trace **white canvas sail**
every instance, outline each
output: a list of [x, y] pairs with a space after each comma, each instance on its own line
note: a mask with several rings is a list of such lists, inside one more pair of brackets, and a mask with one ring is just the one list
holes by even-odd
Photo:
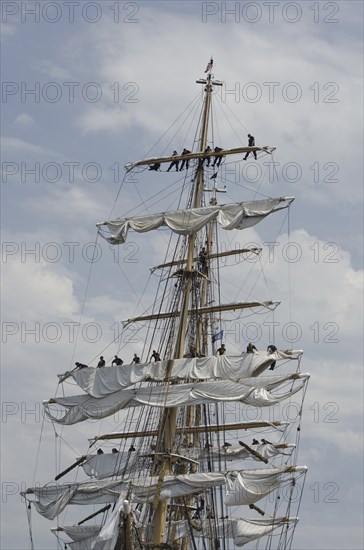
[[97, 224], [100, 230], [104, 225], [108, 228], [109, 237], [100, 231], [101, 235], [110, 243], [115, 245], [126, 243], [129, 228], [141, 233], [152, 231], [164, 226], [181, 235], [190, 235], [200, 230], [215, 219], [224, 230], [243, 229], [253, 226], [270, 214], [288, 206], [292, 201], [293, 197], [281, 197], [261, 200], [198, 208], [140, 216], [127, 219], [118, 219], [102, 222]]
[[125, 501], [123, 497], [119, 497], [114, 509], [110, 515], [104, 525], [91, 525], [87, 526], [83, 525], [69, 526], [65, 526], [60, 529], [53, 529], [54, 533], [58, 535], [59, 531], [64, 531], [73, 542], [67, 545], [73, 550], [111, 550], [114, 548], [118, 538], [120, 521], [120, 514], [123, 510]]
[[[230, 446], [225, 446], [200, 449], [184, 449], [180, 452], [185, 456], [198, 461], [209, 460], [222, 462], [226, 460], [228, 462], [249, 459], [260, 461], [258, 457], [241, 445], [234, 445], [230, 444]], [[287, 445], [277, 445], [270, 443], [264, 444], [258, 444], [250, 445], [248, 446], [261, 457], [265, 459], [269, 459], [280, 455], [285, 456], [290, 456], [295, 448], [295, 444]]]
[[101, 525], [76, 525], [72, 526], [63, 526], [62, 528], [52, 529], [53, 532], [58, 533], [59, 531], [67, 533], [65, 534], [74, 541], [80, 541], [89, 538], [93, 537], [98, 534], [101, 528]]
[[[265, 384], [267, 388], [275, 388], [280, 385], [295, 377], [302, 379], [299, 387], [287, 389], [284, 393], [278, 395], [262, 387], [256, 387], [251, 384], [221, 380], [217, 381], [177, 385], [173, 386], [165, 385], [160, 386], [122, 390], [98, 399], [84, 395], [53, 398], [43, 403], [46, 415], [55, 423], [69, 425], [83, 421], [89, 418], [98, 419], [104, 418], [123, 409], [145, 405], [161, 408], [205, 404], [211, 403], [238, 402], [258, 407], [266, 407], [280, 402], [290, 397], [300, 390], [310, 375], [304, 374], [279, 377], [281, 379], [268, 380]], [[61, 417], [62, 411], [59, 407], [53, 412], [52, 405], [60, 405], [67, 411]]]
[[229, 356], [225, 355], [202, 358], [188, 358], [159, 361], [154, 363], [132, 364], [100, 369], [86, 368], [58, 376], [63, 381], [67, 375], [72, 376], [80, 388], [91, 396], [99, 398], [143, 381], [165, 381], [168, 374], [169, 380], [208, 380], [217, 379], [238, 381], [238, 380], [256, 376], [261, 373], [271, 365], [273, 361], [296, 360], [302, 355], [302, 351], [293, 351], [289, 354], [282, 352], [271, 354], [261, 351], [253, 353], [245, 353], [239, 356]]
[[[298, 518], [280, 518], [256, 519], [242, 519], [216, 520], [213, 522], [206, 520], [196, 523], [190, 523], [186, 521], [182, 521], [171, 524], [169, 531], [173, 531], [173, 536], [177, 541], [189, 535], [192, 529], [194, 537], [198, 538], [205, 537], [210, 540], [215, 540], [216, 536], [220, 539], [228, 540], [228, 538], [233, 540], [235, 545], [239, 547], [251, 542], [271, 533], [276, 529], [285, 526], [289, 527], [297, 523]], [[150, 535], [147, 531], [145, 535], [145, 540], [149, 539]]]
[[102, 479], [123, 474], [124, 475], [135, 468], [137, 457], [135, 453], [130, 451], [128, 452], [108, 453], [92, 455], [81, 465], [85, 473], [90, 477], [94, 477], [97, 479]]
[[57, 485], [28, 489], [27, 494], [34, 494], [35, 499], [34, 504], [40, 514], [49, 519], [53, 519], [62, 512], [67, 505], [73, 504], [86, 505], [111, 503], [126, 499], [128, 494], [132, 496], [132, 501], [138, 503], [153, 503], [158, 488], [158, 500], [163, 500], [182, 497], [206, 490], [216, 486], [227, 485], [226, 504], [230, 506], [238, 504], [250, 504], [256, 502], [279, 486], [291, 480], [293, 471], [305, 471], [305, 467], [284, 467], [268, 469], [245, 470], [223, 473], [218, 472], [189, 474], [174, 476], [164, 476], [162, 488], [157, 477], [146, 477], [142, 479], [116, 480], [102, 480], [93, 482], [75, 483], [67, 485]]
[[[263, 537], [284, 526], [289, 527], [297, 523], [298, 518], [277, 517], [279, 518], [257, 519], [243, 519], [239, 518], [227, 520], [217, 520], [212, 523], [208, 520], [190, 522], [183, 520], [176, 522], [170, 522], [166, 528], [165, 543], [169, 540], [171, 533], [173, 533], [173, 540], [180, 540], [187, 536], [192, 530], [194, 537], [198, 538], [205, 537], [209, 539], [215, 536], [233, 539], [235, 545], [241, 547], [248, 543]], [[63, 527], [62, 530], [75, 542], [67, 544], [74, 550], [109, 550], [111, 547], [112, 539], [119, 533], [118, 523], [113, 517], [113, 522], [108, 524], [108, 532], [103, 534], [100, 531], [102, 526], [73, 526]], [[137, 523], [141, 533], [141, 539], [147, 541], [151, 539], [152, 533], [151, 529], [146, 528], [142, 529]]]
[[[281, 472], [291, 472], [290, 468], [282, 469], [266, 469], [237, 472], [233, 472], [226, 478], [227, 486], [225, 502], [227, 506], [236, 506], [240, 505], [253, 504], [277, 488], [282, 484]], [[296, 467], [294, 471], [305, 471], [305, 467]], [[291, 482], [294, 478], [294, 475], [285, 481]]]
[[[124, 452], [96, 454], [89, 457], [82, 465], [84, 472], [90, 477], [101, 479], [114, 476], [124, 475], [135, 469], [140, 455], [129, 450]], [[220, 463], [226, 461], [238, 461], [246, 459], [251, 459], [257, 461], [261, 460], [256, 455], [240, 445], [234, 446], [235, 445], [200, 449], [198, 448], [184, 448], [180, 450], [180, 454], [183, 458], [187, 458], [197, 462], [215, 461]], [[286, 456], [290, 456], [295, 448], [295, 444], [289, 445], [259, 444], [250, 446], [252, 450], [265, 459], [269, 459], [279, 455]]]

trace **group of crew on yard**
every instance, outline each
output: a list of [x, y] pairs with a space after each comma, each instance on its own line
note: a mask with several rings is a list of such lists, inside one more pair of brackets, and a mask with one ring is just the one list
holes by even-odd
[[[196, 353], [196, 348], [191, 346], [190, 349], [189, 353], [185, 354], [184, 357], [205, 357], [201, 355]], [[226, 348], [225, 344], [221, 344], [221, 346], [216, 350], [216, 354], [217, 356], [221, 356], [226, 354]], [[252, 343], [249, 343], [246, 352], [249, 353], [255, 353], [253, 352], [258, 350], [257, 349]], [[272, 344], [268, 346], [267, 351], [269, 354], [273, 354], [278, 349]], [[274, 370], [274, 369], [276, 362], [273, 362], [271, 366], [270, 365], [270, 370]]]
[[[124, 364], [124, 361], [115, 354], [113, 361], [111, 362], [111, 366], [120, 366]], [[161, 360], [160, 354], [154, 349], [150, 359], [150, 363], [154, 358], [154, 362], [162, 361]], [[103, 356], [100, 356], [97, 366], [97, 368], [102, 368], [106, 366], [106, 362]], [[140, 357], [135, 353], [131, 362], [131, 364], [140, 364], [141, 362]], [[75, 370], [79, 369], [88, 368], [88, 365], [76, 361], [75, 366], [76, 364]]]
[[[189, 160], [191, 159], [183, 159], [181, 163], [181, 166], [179, 168], [179, 160], [173, 160], [167, 170], [168, 173], [173, 167], [174, 167], [176, 171], [182, 171], [185, 166], [187, 170], [189, 167]], [[180, 156], [176, 150], [174, 150], [172, 154], [172, 157], [181, 156], [185, 156], [190, 154], [192, 153], [188, 149], [184, 148]]]
[[[211, 162], [212, 158], [214, 159], [212, 165], [213, 168], [220, 167], [221, 163], [225, 156], [220, 154], [215, 156], [212, 155], [212, 153], [221, 153], [223, 150], [223, 148], [216, 146], [213, 151], [210, 146], [207, 146], [204, 152], [209, 155], [199, 159], [199, 167], [202, 167], [205, 161], [208, 168]], [[175, 167], [175, 171], [182, 171], [185, 166], [187, 171], [189, 167], [189, 163], [190, 159], [186, 158], [181, 160], [181, 165], [179, 164], [180, 160], [176, 159], [171, 162], [167, 170], [167, 173]], [[184, 148], [180, 156], [176, 150], [173, 150], [172, 157], [186, 156], [192, 153], [191, 151], [185, 148]], [[149, 165], [149, 171], [159, 171], [162, 163], [156, 162]], [[248, 133], [248, 147], [255, 147], [255, 137]], [[246, 160], [249, 156], [251, 152], [257, 161], [257, 156], [256, 151], [248, 151], [243, 159]]]
[[[179, 165], [180, 160], [176, 159], [171, 162], [167, 170], [167, 173], [175, 167], [175, 171], [182, 171], [186, 166], [186, 171], [189, 167], [189, 163], [190, 159], [186, 158], [181, 160], [181, 165]], [[214, 156], [212, 167], [219, 167], [223, 159], [224, 155]], [[180, 156], [176, 150], [173, 150], [172, 157], [185, 156], [191, 154], [191, 151], [185, 148], [184, 148]], [[199, 160], [199, 166], [203, 165], [206, 160], [207, 162], [207, 166], [210, 166], [212, 156], [208, 156], [204, 157]], [[149, 166], [149, 170], [153, 170], [157, 171], [160, 167], [160, 163], [155, 163]], [[208, 146], [203, 153], [211, 153], [213, 152], [210, 146]], [[215, 153], [220, 153], [223, 149], [219, 147], [215, 147], [214, 150]]]
[[[198, 357], [202, 355], [197, 354], [196, 347], [190, 346], [189, 353], [185, 354], [184, 357]], [[154, 350], [153, 351], [150, 358], [150, 363], [154, 358], [154, 362], [158, 362], [162, 360], [158, 351]], [[115, 355], [113, 360], [110, 366], [120, 366], [124, 363], [122, 359]], [[226, 346], [222, 343], [220, 347], [216, 350], [216, 355], [220, 356], [225, 355], [226, 351]], [[249, 342], [246, 349], [246, 353], [253, 353], [258, 351], [255, 345]], [[268, 354], [272, 355], [277, 351], [277, 347], [273, 344], [270, 344], [267, 348]], [[140, 364], [141, 361], [139, 356], [135, 352], [132, 360], [130, 364]], [[97, 368], [101, 368], [107, 366], [103, 356], [101, 356], [98, 363]], [[76, 369], [88, 368], [88, 365], [76, 362]], [[276, 360], [270, 366], [269, 370], [274, 370], [276, 364]]]
[[[257, 351], [258, 351], [255, 345], [250, 342], [249, 342], [246, 349], [246, 353], [253, 353]], [[273, 344], [270, 344], [267, 348], [267, 352], [270, 356], [271, 355], [277, 351], [277, 347]], [[221, 344], [221, 347], [217, 349], [216, 354], [217, 355], [223, 355], [226, 353], [226, 349], [225, 344]], [[269, 368], [269, 370], [274, 370], [274, 369], [276, 365], [276, 361], [274, 361]]]
[[[97, 451], [97, 455], [103, 455], [104, 453], [104, 452], [100, 447]], [[112, 454], [118, 454], [120, 451], [116, 448], [112, 448]], [[132, 445], [128, 450], [128, 452], [131, 452], [136, 450], [134, 446]]]
[[[274, 444], [270, 442], [263, 438], [261, 440], [262, 444]], [[258, 440], [254, 438], [252, 442], [252, 445], [258, 445], [260, 444]]]

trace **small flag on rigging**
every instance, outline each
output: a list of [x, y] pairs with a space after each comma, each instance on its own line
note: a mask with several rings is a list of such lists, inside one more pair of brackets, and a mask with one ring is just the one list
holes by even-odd
[[218, 340], [222, 340], [223, 338], [223, 330], [222, 330], [216, 334], [212, 336], [212, 343], [213, 343]]
[[206, 68], [205, 73], [206, 73], [212, 69], [213, 63], [213, 59], [211, 58]]

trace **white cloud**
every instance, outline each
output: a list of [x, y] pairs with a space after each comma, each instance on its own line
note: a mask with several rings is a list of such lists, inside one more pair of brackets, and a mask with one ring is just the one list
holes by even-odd
[[83, 134], [102, 131], [115, 132], [119, 132], [130, 127], [133, 123], [130, 113], [127, 112], [121, 108], [114, 108], [114, 109], [99, 107], [89, 107], [87, 111], [77, 119], [77, 126], [79, 126]]
[[78, 305], [73, 294], [73, 283], [70, 277], [60, 275], [58, 267], [34, 257], [34, 262], [31, 257], [25, 258], [23, 262], [19, 256], [17, 261], [8, 261], [4, 267], [3, 289], [4, 295], [3, 304], [9, 318], [17, 321], [36, 320], [44, 319], [51, 311], [52, 318], [56, 319], [72, 317], [77, 313]]
[[18, 115], [15, 120], [15, 124], [21, 127], [22, 127], [26, 128], [30, 126], [34, 123], [34, 118], [29, 115], [25, 113], [22, 113]]
[[79, 221], [86, 211], [90, 222], [88, 229], [95, 227], [95, 220], [102, 221], [105, 214], [102, 207], [93, 196], [93, 193], [86, 190], [79, 186], [75, 185], [65, 189], [61, 187], [51, 189], [49, 193], [45, 193], [43, 196], [27, 199], [26, 206], [30, 208], [35, 212], [41, 213], [47, 217], [57, 216], [59, 219], [79, 225]]
[[71, 74], [68, 69], [67, 69], [47, 60], [42, 60], [36, 65], [36, 69], [45, 74], [51, 78], [58, 80], [69, 80], [72, 78]]
[[4, 42], [15, 35], [17, 31], [17, 26], [8, 22], [5, 24], [2, 20], [1, 22], [1, 34], [0, 32], [1, 37], [1, 41]]
[[34, 155], [35, 157], [39, 159], [39, 156], [44, 157], [51, 157], [55, 159], [62, 159], [66, 158], [61, 154], [45, 146], [33, 143], [19, 138], [7, 137], [3, 137], [2, 142], [3, 147], [5, 152], [13, 154], [15, 153], [28, 154]]

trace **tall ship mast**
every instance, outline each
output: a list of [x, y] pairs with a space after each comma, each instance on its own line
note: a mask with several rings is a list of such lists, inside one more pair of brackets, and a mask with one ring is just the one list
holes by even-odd
[[[119, 414], [120, 429], [92, 437], [85, 453], [42, 487], [31, 487], [22, 493], [29, 509], [34, 508], [49, 521], [57, 518], [73, 504], [81, 515], [82, 506], [93, 508], [72, 524], [58, 524], [53, 529], [58, 545], [76, 550], [163, 550], [230, 550], [234, 548], [291, 548], [307, 467], [298, 463], [298, 444], [300, 439], [302, 406], [309, 375], [301, 372], [302, 350], [280, 350], [270, 341], [262, 352], [252, 342], [244, 342], [244, 351], [233, 354], [225, 347], [223, 327], [233, 316], [274, 311], [280, 301], [266, 298], [224, 301], [220, 274], [222, 263], [233, 259], [260, 255], [258, 247], [220, 248], [221, 234], [248, 229], [276, 212], [289, 208], [294, 197], [266, 197], [257, 200], [220, 203], [227, 189], [218, 185], [223, 164], [230, 159], [245, 160], [250, 155], [257, 163], [262, 155], [273, 155], [274, 146], [257, 146], [250, 133], [248, 144], [225, 150], [214, 141], [211, 120], [214, 93], [223, 83], [214, 79], [212, 58], [202, 78], [197, 80], [203, 91], [197, 133], [189, 149], [140, 160], [126, 165], [126, 175], [158, 173], [162, 177], [183, 176], [178, 209], [110, 219], [97, 224], [99, 233], [113, 247], [127, 242], [131, 232], [147, 233], [150, 239], [159, 228], [166, 228], [170, 235], [166, 253], [150, 271], [159, 280], [155, 299], [148, 310], [124, 321], [125, 331], [131, 324], [141, 327], [145, 344], [142, 357], [135, 353], [133, 363], [127, 364], [117, 356], [101, 357], [98, 366], [76, 363], [76, 368], [59, 375], [59, 389], [56, 396], [43, 402], [45, 415], [56, 425], [69, 426], [88, 420], [100, 420]], [[289, 404], [294, 396], [299, 412], [293, 420], [273, 418], [269, 413], [276, 404]], [[71, 381], [79, 387], [77, 395], [67, 395], [64, 390]], [[231, 421], [228, 412], [233, 403], [236, 408], [235, 420]], [[260, 412], [250, 419], [246, 413], [252, 410]], [[230, 267], [243, 271], [240, 261]]]

